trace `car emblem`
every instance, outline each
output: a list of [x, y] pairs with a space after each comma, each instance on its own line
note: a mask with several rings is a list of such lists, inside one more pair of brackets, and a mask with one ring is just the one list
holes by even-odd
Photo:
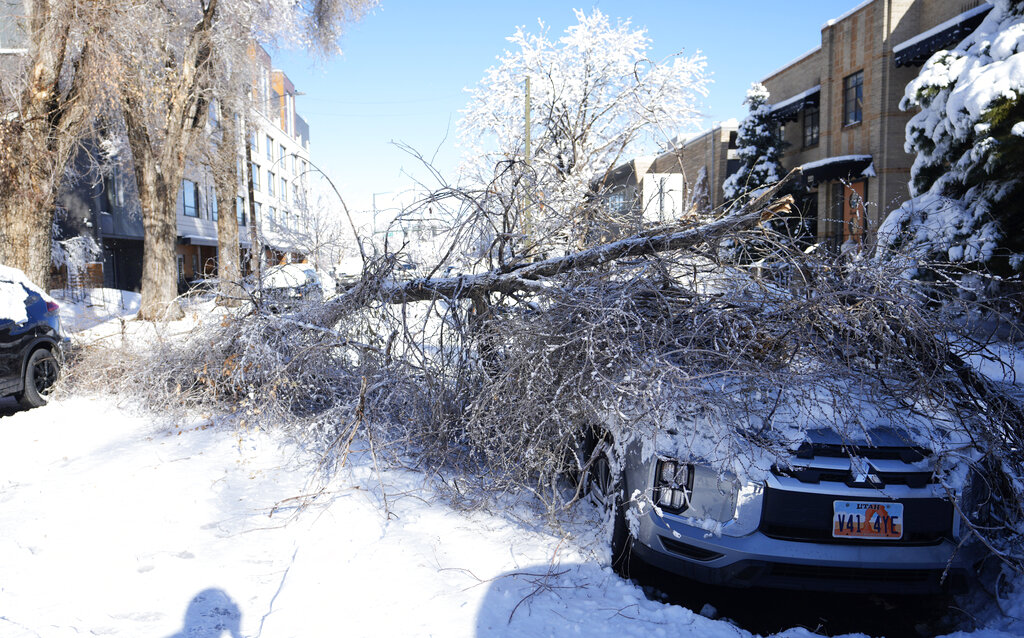
[[863, 483], [868, 482], [874, 485], [881, 485], [882, 481], [878, 475], [873, 473], [860, 473], [855, 476], [855, 483]]

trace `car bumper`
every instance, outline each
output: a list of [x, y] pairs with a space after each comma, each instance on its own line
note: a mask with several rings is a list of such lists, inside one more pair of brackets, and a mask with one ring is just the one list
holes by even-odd
[[740, 536], [718, 536], [683, 522], [682, 517], [649, 512], [640, 518], [640, 528], [634, 543], [633, 552], [647, 563], [670, 572], [705, 583], [737, 587], [764, 587], [858, 593], [863, 592], [916, 594], [960, 591], [964, 588], [968, 571], [980, 557], [975, 546], [961, 547], [948, 539], [931, 545], [899, 545], [873, 546], [866, 543], [849, 544], [784, 540], [769, 537], [759, 531]]

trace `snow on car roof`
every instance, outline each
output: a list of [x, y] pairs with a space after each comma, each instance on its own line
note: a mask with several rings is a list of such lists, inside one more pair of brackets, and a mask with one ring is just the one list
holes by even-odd
[[284, 264], [268, 268], [264, 273], [262, 284], [264, 288], [284, 288], [300, 286], [318, 280], [314, 268], [307, 264]]
[[19, 269], [0, 264], [0, 321], [9, 320], [18, 323], [27, 321], [28, 317], [25, 302], [30, 291], [38, 294], [45, 300], [49, 302], [54, 301], [51, 297], [29, 280], [27, 276]]

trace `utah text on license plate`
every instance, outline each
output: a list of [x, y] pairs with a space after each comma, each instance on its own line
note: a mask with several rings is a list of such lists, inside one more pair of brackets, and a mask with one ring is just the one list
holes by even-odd
[[903, 513], [903, 504], [890, 502], [844, 501], [833, 501], [834, 506], [832, 536], [838, 538], [876, 539], [893, 540], [902, 539], [904, 522]]

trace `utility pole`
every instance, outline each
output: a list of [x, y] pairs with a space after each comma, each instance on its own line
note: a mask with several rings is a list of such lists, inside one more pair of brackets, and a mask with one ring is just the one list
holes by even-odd
[[251, 146], [251, 136], [246, 132], [245, 159], [247, 170], [247, 185], [250, 214], [250, 269], [256, 280], [259, 281], [261, 277], [260, 267], [261, 263], [260, 247], [258, 241], [257, 217], [255, 208], [254, 193], [253, 168]]
[[524, 213], [524, 233], [528, 239], [532, 233], [532, 217], [531, 213], [532, 199], [531, 192], [532, 188], [531, 153], [531, 96], [530, 77], [526, 75], [525, 82], [525, 151], [526, 185], [527, 190], [526, 197], [526, 207]]

